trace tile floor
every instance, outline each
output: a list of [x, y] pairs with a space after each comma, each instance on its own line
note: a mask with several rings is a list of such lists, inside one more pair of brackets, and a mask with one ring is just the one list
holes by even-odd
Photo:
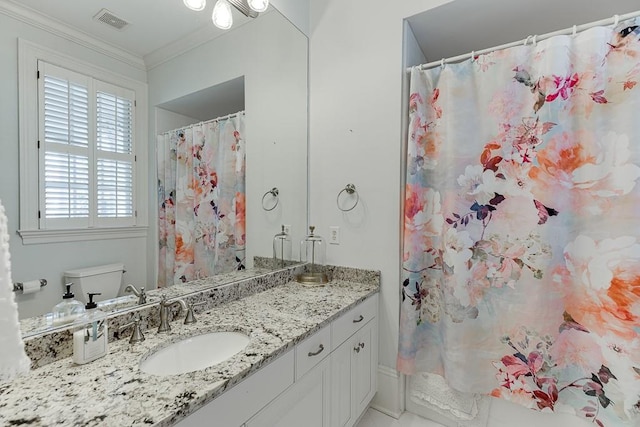
[[371, 408], [369, 408], [365, 413], [356, 427], [445, 427], [440, 424], [420, 417], [416, 415], [407, 412], [403, 413], [399, 420], [397, 420], [378, 411]]

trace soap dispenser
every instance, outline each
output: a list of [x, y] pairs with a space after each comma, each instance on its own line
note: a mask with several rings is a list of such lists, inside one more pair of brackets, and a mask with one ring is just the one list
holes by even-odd
[[103, 312], [97, 309], [97, 305], [93, 300], [94, 295], [100, 295], [100, 293], [88, 293], [88, 302], [85, 307], [85, 313], [77, 318], [74, 323], [73, 344], [73, 361], [77, 364], [84, 364], [90, 362], [106, 355], [108, 350], [107, 315]]
[[52, 317], [53, 325], [56, 326], [69, 324], [76, 320], [78, 316], [84, 313], [85, 309], [82, 303], [74, 298], [74, 294], [71, 291], [71, 287], [74, 283], [69, 283], [65, 285], [66, 287], [66, 291], [63, 296], [63, 301], [53, 307]]

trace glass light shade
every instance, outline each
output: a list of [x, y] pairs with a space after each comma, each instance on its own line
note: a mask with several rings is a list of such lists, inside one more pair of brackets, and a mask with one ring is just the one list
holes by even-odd
[[269, 0], [248, 0], [248, 4], [251, 9], [257, 12], [265, 12], [267, 9], [269, 5]]
[[233, 24], [233, 19], [231, 7], [227, 0], [218, 0], [214, 7], [212, 15], [212, 20], [215, 26], [223, 30], [226, 30], [231, 28]]
[[186, 7], [192, 10], [197, 11], [202, 11], [206, 6], [206, 0], [183, 0], [184, 3]]

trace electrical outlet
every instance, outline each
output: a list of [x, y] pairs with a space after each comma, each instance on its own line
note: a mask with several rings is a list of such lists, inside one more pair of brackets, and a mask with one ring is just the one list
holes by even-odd
[[291, 225], [285, 224], [284, 225], [284, 231], [286, 234], [291, 235]]
[[339, 226], [330, 226], [329, 241], [330, 244], [339, 245], [340, 243], [340, 230]]

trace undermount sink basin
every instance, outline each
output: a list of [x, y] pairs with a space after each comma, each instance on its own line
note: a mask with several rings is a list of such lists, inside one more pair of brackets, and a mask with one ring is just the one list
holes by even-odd
[[155, 352], [140, 362], [140, 368], [143, 372], [163, 376], [179, 374], [200, 370], [227, 360], [245, 348], [249, 342], [249, 337], [243, 333], [235, 332], [212, 332], [187, 338], [174, 343]]

